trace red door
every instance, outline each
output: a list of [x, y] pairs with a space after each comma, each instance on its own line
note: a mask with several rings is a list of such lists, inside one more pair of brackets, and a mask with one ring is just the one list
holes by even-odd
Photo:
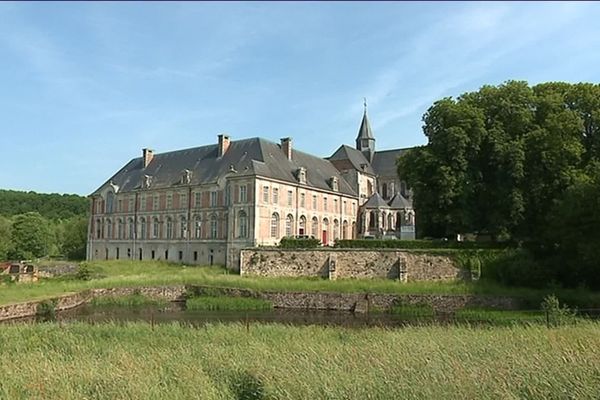
[[327, 245], [328, 243], [327, 232], [328, 231], [324, 230], [322, 232], [322, 241], [323, 245]]

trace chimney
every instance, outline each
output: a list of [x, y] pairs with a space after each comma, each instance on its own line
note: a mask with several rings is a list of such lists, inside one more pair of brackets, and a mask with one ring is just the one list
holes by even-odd
[[218, 157], [222, 157], [226, 152], [230, 144], [230, 139], [228, 135], [227, 135], [222, 134], [218, 135]]
[[292, 138], [288, 137], [280, 139], [281, 143], [281, 147], [287, 158], [290, 160], [292, 159]]
[[154, 154], [153, 155], [153, 150], [148, 148], [144, 148], [142, 149], [143, 163], [143, 167], [145, 168], [149, 165], [153, 158]]

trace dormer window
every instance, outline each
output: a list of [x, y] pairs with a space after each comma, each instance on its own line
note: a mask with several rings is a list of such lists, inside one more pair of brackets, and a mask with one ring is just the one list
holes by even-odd
[[330, 180], [330, 184], [333, 191], [339, 191], [339, 182], [337, 177], [333, 176]]
[[143, 183], [142, 188], [146, 189], [150, 188], [150, 187], [152, 183], [152, 176], [148, 175], [144, 175], [143, 179]]
[[188, 185], [191, 183], [192, 173], [193, 172], [187, 169], [185, 169], [182, 171], [181, 178], [181, 184]]
[[306, 168], [302, 167], [300, 167], [297, 171], [297, 176], [298, 182], [302, 184], [306, 184]]

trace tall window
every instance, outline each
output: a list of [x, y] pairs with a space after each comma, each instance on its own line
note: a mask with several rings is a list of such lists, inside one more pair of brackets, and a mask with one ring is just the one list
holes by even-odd
[[338, 213], [336, 212], [340, 211], [338, 209], [338, 200], [336, 199], [334, 199], [334, 212]]
[[301, 216], [299, 220], [299, 235], [305, 235], [306, 233], [306, 218], [305, 216]]
[[239, 189], [239, 202], [242, 203], [246, 203], [247, 201], [247, 185], [241, 185]]
[[312, 197], [312, 209], [315, 210], [317, 209], [317, 197], [318, 196], [314, 195]]
[[146, 220], [143, 216], [140, 221], [140, 237], [142, 240], [146, 239], [147, 228], [146, 221]]
[[128, 211], [130, 212], [134, 211], [134, 198], [132, 195], [128, 200]]
[[158, 218], [154, 216], [153, 221], [153, 229], [152, 227], [153, 234], [153, 238], [159, 238], [160, 234], [159, 231], [160, 227]]
[[118, 199], [117, 204], [117, 210], [118, 212], [122, 212], [123, 210], [123, 203], [122, 199]]
[[185, 239], [187, 236], [187, 220], [185, 216], [181, 216], [180, 219], [180, 238]]
[[106, 213], [113, 213], [114, 199], [114, 193], [112, 192], [108, 192], [107, 196], [106, 205]]
[[268, 203], [269, 201], [269, 187], [267, 186], [263, 186], [263, 201], [264, 203]]
[[197, 208], [201, 206], [201, 192], [197, 192], [194, 194], [195, 200], [194, 198], [195, 207]]
[[271, 219], [270, 229], [270, 233], [272, 238], [277, 238], [279, 235], [279, 216], [277, 213], [273, 213]]
[[210, 228], [210, 235], [211, 239], [216, 239], [218, 235], [218, 223], [217, 218], [214, 214], [212, 217], [211, 215]]
[[112, 239], [112, 221], [109, 219], [108, 219], [106, 224], [107, 228], [106, 238], [108, 239]]
[[166, 199], [166, 208], [167, 210], [171, 210], [172, 209], [173, 199], [173, 195], [170, 193], [168, 193]]
[[201, 237], [201, 226], [202, 228], [201, 222], [201, 218], [200, 216], [196, 216], [195, 219], [195, 225], [194, 223], [195, 231], [195, 237], [196, 239], [200, 239]]
[[166, 222], [166, 238], [168, 239], [172, 239], [173, 237], [173, 221], [171, 217], [167, 217]]
[[128, 231], [128, 238], [130, 239], [134, 239], [135, 233], [135, 227], [133, 218], [130, 217], [128, 220], [128, 226], [129, 224]]
[[238, 237], [241, 238], [246, 238], [248, 235], [247, 216], [245, 212], [244, 211], [240, 211], [238, 215], [238, 220], [239, 232]]
[[225, 205], [228, 206], [230, 205], [231, 195], [231, 187], [228, 183], [225, 189]]
[[146, 195], [144, 194], [143, 193], [140, 197], [140, 205], [139, 207], [140, 211], [146, 211]]
[[293, 193], [290, 189], [287, 193], [287, 204], [288, 206], [292, 206], [293, 198]]
[[279, 193], [278, 188], [273, 188], [272, 190], [273, 200], [273, 204], [278, 204], [279, 201], [278, 194]]
[[348, 223], [347, 221], [343, 221], [342, 228], [342, 239], [348, 239]]
[[217, 192], [215, 191], [211, 191], [210, 194], [210, 206], [212, 207], [216, 207], [217, 205]]
[[356, 215], [356, 203], [352, 202], [352, 214], [353, 216]]
[[305, 206], [305, 193], [301, 193], [300, 196], [300, 207], [304, 208]]
[[101, 221], [102, 220], [98, 219], [96, 221], [96, 238], [99, 239], [101, 238], [102, 234], [102, 226]]
[[312, 219], [311, 234], [313, 237], [318, 238], [318, 221], [317, 217], [313, 217]]
[[159, 197], [158, 195], [154, 195], [153, 198], [153, 210], [155, 210], [155, 211], [159, 209]]
[[333, 223], [333, 239], [335, 240], [339, 239], [339, 223], [337, 219], [335, 219]]
[[287, 218], [286, 216], [286, 231], [285, 236], [289, 237], [293, 235], [293, 217], [291, 214], [288, 214]]
[[117, 228], [117, 237], [119, 240], [123, 239], [124, 231], [124, 222], [122, 218], [120, 218], [118, 219]]
[[180, 208], [185, 209], [188, 207], [188, 198], [187, 193], [183, 193], [181, 194], [180, 195], [180, 205], [179, 203]]
[[344, 200], [343, 203], [343, 208], [342, 212], [345, 214], [347, 214], [348, 211], [347, 206], [347, 201]]
[[328, 210], [328, 201], [327, 197], [324, 197], [323, 200], [323, 209], [326, 213]]

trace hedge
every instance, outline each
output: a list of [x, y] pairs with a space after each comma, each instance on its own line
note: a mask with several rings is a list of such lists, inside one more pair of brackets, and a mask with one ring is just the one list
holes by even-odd
[[279, 247], [282, 248], [314, 248], [319, 247], [321, 243], [318, 239], [312, 238], [301, 238], [285, 237], [280, 240]]
[[462, 242], [454, 241], [432, 240], [379, 240], [357, 239], [355, 240], [337, 240], [335, 244], [336, 248], [382, 248], [405, 249], [494, 249], [501, 249], [515, 247], [510, 243], [486, 242]]

